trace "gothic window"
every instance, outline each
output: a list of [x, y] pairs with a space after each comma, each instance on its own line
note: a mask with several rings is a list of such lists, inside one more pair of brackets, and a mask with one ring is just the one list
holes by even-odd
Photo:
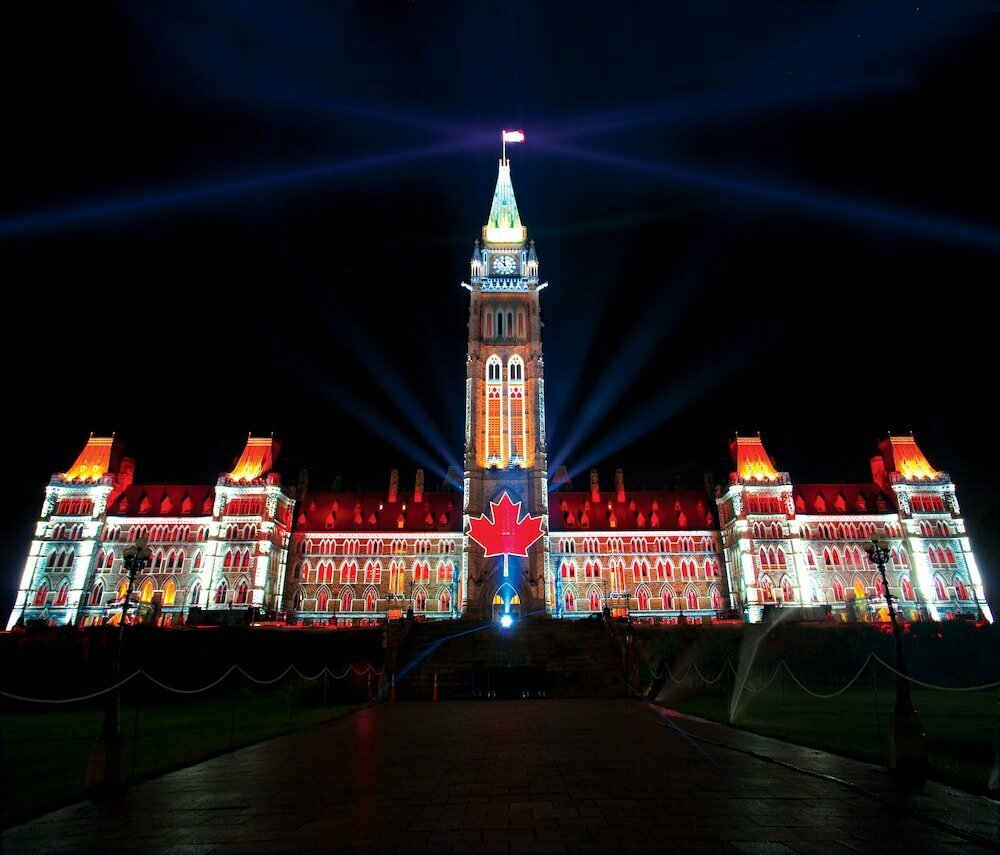
[[152, 579], [147, 578], [142, 584], [140, 590], [140, 601], [144, 603], [149, 603], [152, 601], [154, 590], [154, 585]]
[[513, 312], [508, 310], [507, 315], [507, 320], [506, 324], [507, 336], [508, 338], [513, 336], [514, 332], [513, 317]]
[[340, 570], [340, 580], [341, 584], [353, 584], [357, 582], [358, 568], [356, 562], [352, 561], [342, 563]]
[[695, 610], [699, 608], [698, 599], [698, 592], [693, 586], [688, 588], [686, 595], [687, 605], [688, 609]]
[[525, 316], [523, 311], [518, 311], [517, 318], [517, 336], [522, 339], [526, 337], [525, 322]]
[[661, 595], [662, 605], [664, 610], [669, 610], [673, 609], [674, 594], [672, 590], [669, 586], [665, 585], [661, 590]]
[[874, 582], [875, 596], [880, 599], [885, 599], [885, 589], [880, 574], [875, 573]]
[[782, 596], [784, 602], [794, 602], [795, 598], [794, 589], [788, 577], [784, 576], [781, 582]]
[[484, 337], [488, 339], [493, 339], [493, 312], [484, 312]]
[[773, 586], [769, 577], [765, 575], [760, 580], [760, 601], [767, 603], [774, 601]]
[[588, 598], [589, 609], [594, 612], [601, 611], [601, 595], [599, 590], [595, 587], [591, 587]]
[[911, 580], [907, 577], [903, 577], [901, 581], [902, 599], [906, 601], [915, 601], [914, 589]]
[[224, 579], [218, 586], [215, 594], [215, 598], [214, 602], [217, 604], [223, 604], [226, 602], [226, 598], [228, 586]]
[[67, 604], [69, 589], [69, 581], [63, 580], [58, 589], [54, 605], [57, 607], [63, 607]]
[[104, 587], [103, 582], [99, 581], [94, 584], [90, 594], [90, 598], [89, 602], [91, 606], [101, 606], [104, 594]]
[[564, 594], [564, 610], [570, 612], [575, 611], [576, 603], [574, 594], [572, 588], [567, 588]]
[[247, 603], [248, 599], [248, 584], [246, 578], [241, 578], [237, 585], [235, 599], [236, 604], [243, 605]]
[[501, 455], [503, 442], [502, 427], [502, 412], [501, 364], [498, 356], [491, 356], [487, 364], [486, 409], [485, 420], [487, 457], [499, 461]]
[[839, 577], [835, 577], [832, 582], [833, 596], [836, 601], [843, 601], [845, 598], [845, 588], [843, 582]]
[[669, 560], [661, 559], [657, 561], [656, 568], [656, 578], [661, 581], [664, 581], [669, 578], [672, 578], [672, 567]]
[[866, 587], [864, 581], [860, 576], [856, 576], [853, 583], [853, 588], [856, 598], [861, 599], [865, 598], [866, 594]]
[[525, 429], [523, 384], [515, 383], [509, 385], [509, 438], [510, 444], [509, 457], [518, 459], [523, 462], [525, 450]]
[[390, 569], [389, 592], [400, 595], [403, 591], [403, 584], [405, 576], [404, 566], [401, 562], [395, 561], [390, 563]]
[[451, 596], [449, 591], [447, 588], [443, 588], [440, 592], [439, 597], [439, 611], [445, 612], [450, 611], [451, 601]]
[[611, 581], [613, 590], [620, 592], [625, 590], [625, 565], [624, 560], [619, 559], [616, 561], [612, 561], [610, 566], [611, 574]]
[[376, 610], [377, 604], [377, 591], [371, 587], [366, 590], [365, 597], [365, 611], [372, 612]]
[[189, 605], [199, 605], [201, 586], [200, 582], [195, 582], [191, 590], [189, 598]]
[[437, 579], [438, 583], [451, 583], [453, 576], [453, 565], [450, 563], [445, 563], [443, 564], [439, 564], [437, 570]]
[[717, 611], [723, 609], [723, 601], [721, 591], [716, 585], [711, 588], [711, 600], [712, 608]]
[[302, 589], [297, 589], [294, 595], [293, 602], [293, 610], [297, 611], [301, 611], [303, 606], [304, 598], [304, 593]]
[[174, 605], [176, 596], [176, 582], [172, 579], [168, 579], [164, 586], [163, 591], [162, 604], [165, 606], [170, 606]]
[[504, 338], [504, 313], [502, 310], [497, 312], [496, 321], [496, 331], [497, 338]]
[[329, 592], [325, 587], [318, 590], [316, 597], [316, 611], [323, 612], [327, 612], [329, 605], [329, 599], [330, 597]]
[[381, 580], [382, 570], [381, 564], [378, 560], [374, 562], [368, 561], [365, 566], [364, 576], [366, 584], [380, 584]]
[[341, 590], [340, 601], [340, 611], [348, 613], [352, 611], [354, 598], [353, 590], [348, 587]]
[[43, 580], [35, 592], [32, 605], [37, 606], [41, 606], [45, 604], [49, 590], [49, 586], [47, 580]]
[[587, 579], [601, 579], [601, 567], [600, 562], [595, 560], [596, 561], [587, 561], [585, 565], [585, 575]]
[[971, 599], [968, 588], [964, 582], [960, 577], [956, 576], [953, 580], [957, 598], [960, 600], [967, 600]]
[[563, 561], [561, 565], [560, 574], [563, 579], [575, 579], [577, 570], [575, 562], [567, 562]]
[[416, 611], [426, 611], [426, 604], [427, 596], [425, 590], [421, 587], [414, 592], [413, 604]]
[[947, 599], [946, 591], [943, 580], [939, 575], [935, 575], [934, 580], [935, 595], [938, 600], [943, 600]]
[[648, 589], [645, 585], [641, 585], [638, 589], [636, 593], [638, 608], [641, 611], [648, 611], [650, 607], [650, 594]]

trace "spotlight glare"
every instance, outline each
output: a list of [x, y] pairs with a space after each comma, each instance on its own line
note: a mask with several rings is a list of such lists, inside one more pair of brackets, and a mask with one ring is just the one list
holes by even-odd
[[508, 614], [504, 614], [500, 620], [501, 627], [506, 629], [510, 627], [513, 622], [513, 618]]

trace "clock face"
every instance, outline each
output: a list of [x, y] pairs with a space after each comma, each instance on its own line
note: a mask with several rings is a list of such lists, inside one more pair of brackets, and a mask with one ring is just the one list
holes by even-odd
[[516, 266], [515, 259], [511, 256], [505, 255], [495, 256], [493, 263], [493, 272], [500, 274], [509, 274], [514, 273]]

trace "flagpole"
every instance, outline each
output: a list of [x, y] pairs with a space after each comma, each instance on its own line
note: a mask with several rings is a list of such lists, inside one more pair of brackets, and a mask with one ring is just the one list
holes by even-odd
[[[506, 164], [506, 137], [504, 132], [502, 129], [501, 133], [502, 141], [502, 163]], [[505, 574], [506, 577], [506, 571]]]
[[504, 578], [508, 578], [508, 559], [509, 555], [505, 551], [504, 556]]

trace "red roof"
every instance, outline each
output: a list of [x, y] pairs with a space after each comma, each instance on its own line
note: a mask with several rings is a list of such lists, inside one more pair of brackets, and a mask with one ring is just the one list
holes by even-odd
[[[612, 514], [615, 519], [615, 529], [627, 531], [638, 530], [663, 531], [694, 530], [718, 530], [717, 514], [714, 502], [705, 491], [655, 491], [627, 492], [625, 502], [618, 502], [616, 491], [602, 491], [600, 502], [593, 503], [590, 492], [564, 492], [560, 490], [549, 493], [549, 531], [608, 531], [612, 529], [609, 518]], [[575, 522], [572, 527], [567, 523], [571, 515]]]
[[109, 508], [109, 515], [164, 517], [197, 516], [211, 515], [213, 507], [214, 487], [203, 485], [162, 485], [132, 484], [119, 496], [115, 498]]
[[888, 513], [897, 511], [893, 495], [885, 493], [878, 485], [872, 483], [864, 484], [794, 484], [793, 497], [797, 513], [809, 515], [820, 514], [832, 514]]
[[424, 492], [420, 502], [412, 502], [412, 493], [398, 493], [396, 502], [389, 503], [384, 492], [309, 492], [297, 503], [295, 531], [362, 533], [367, 532], [393, 533], [436, 532], [461, 532], [463, 528], [462, 492]]

